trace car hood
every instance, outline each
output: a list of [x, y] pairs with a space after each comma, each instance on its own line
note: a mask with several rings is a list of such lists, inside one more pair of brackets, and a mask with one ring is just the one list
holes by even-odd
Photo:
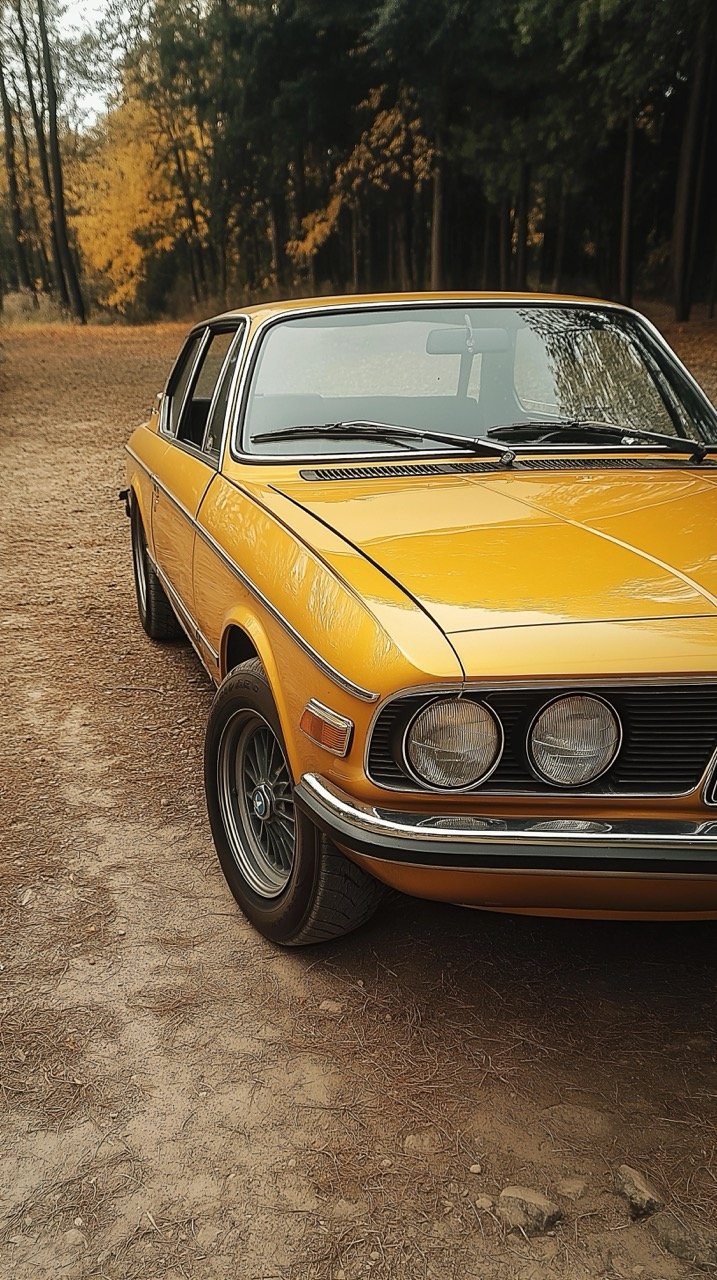
[[291, 479], [271, 485], [355, 547], [403, 588], [448, 633], [566, 623], [633, 621], [717, 615], [717, 481], [696, 472], [676, 468], [662, 471], [544, 473], [512, 472], [499, 476], [475, 475], [328, 481]]

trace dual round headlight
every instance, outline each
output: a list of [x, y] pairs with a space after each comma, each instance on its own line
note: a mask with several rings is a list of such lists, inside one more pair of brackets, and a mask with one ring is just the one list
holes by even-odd
[[616, 714], [606, 702], [592, 695], [573, 694], [556, 698], [541, 710], [535, 718], [528, 737], [528, 754], [535, 772], [546, 781], [558, 786], [575, 787], [588, 784], [603, 775], [614, 761], [621, 743], [621, 726]]
[[418, 712], [407, 728], [404, 740], [404, 754], [406, 765], [418, 780], [433, 787], [444, 789], [467, 789], [485, 780], [498, 764], [503, 746], [502, 727], [492, 712], [482, 704], [470, 699], [450, 698], [434, 701]]
[[[403, 741], [403, 760], [410, 773], [420, 782], [437, 789], [467, 790], [485, 781], [498, 766], [503, 751], [504, 739], [502, 725], [490, 708], [470, 698], [445, 698], [430, 703], [417, 713], [407, 726]], [[526, 745], [531, 768], [538, 777], [552, 785], [571, 788], [586, 785], [603, 775], [613, 763], [621, 744], [620, 720], [608, 703], [593, 695], [569, 694], [554, 699], [538, 712], [529, 730]]]

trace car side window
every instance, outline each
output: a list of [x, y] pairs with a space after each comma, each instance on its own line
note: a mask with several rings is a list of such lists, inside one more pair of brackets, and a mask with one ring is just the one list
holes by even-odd
[[176, 432], [176, 440], [201, 448], [204, 440], [214, 393], [231, 346], [236, 334], [236, 327], [216, 331], [212, 333], [199, 358], [199, 364], [194, 373], [188, 395], [182, 408]]
[[204, 450], [213, 456], [218, 458], [232, 383], [242, 347], [242, 336], [244, 332], [243, 324], [234, 334], [230, 335], [234, 340], [223, 367], [217, 392], [210, 413], [204, 443]]
[[169, 434], [176, 436], [182, 409], [188, 385], [193, 373], [196, 357], [204, 335], [200, 332], [192, 336], [186, 344], [170, 380], [167, 396], [169, 403], [165, 428]]

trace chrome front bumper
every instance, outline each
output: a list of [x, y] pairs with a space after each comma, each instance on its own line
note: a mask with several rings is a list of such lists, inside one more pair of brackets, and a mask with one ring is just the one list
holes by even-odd
[[356, 800], [316, 774], [304, 774], [294, 791], [297, 804], [337, 845], [352, 852], [383, 861], [446, 869], [633, 872], [717, 876], [717, 820], [701, 822], [628, 820], [619, 822], [566, 819], [480, 817], [462, 814], [436, 816], [372, 806]]

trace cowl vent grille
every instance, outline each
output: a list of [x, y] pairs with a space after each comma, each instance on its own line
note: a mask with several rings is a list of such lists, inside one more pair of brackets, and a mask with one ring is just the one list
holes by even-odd
[[[621, 470], [643, 471], [687, 469], [698, 465], [688, 458], [683, 461], [672, 458], [596, 457], [548, 457], [524, 458], [517, 460], [509, 470], [499, 459], [482, 461], [459, 462], [388, 464], [301, 469], [301, 479], [309, 481], [342, 481], [421, 476], [481, 474], [519, 474], [526, 471], [590, 471]], [[706, 460], [700, 464], [701, 468], [716, 469], [717, 462]]]

